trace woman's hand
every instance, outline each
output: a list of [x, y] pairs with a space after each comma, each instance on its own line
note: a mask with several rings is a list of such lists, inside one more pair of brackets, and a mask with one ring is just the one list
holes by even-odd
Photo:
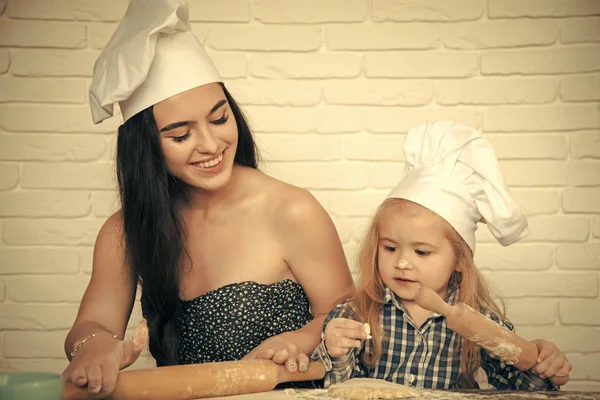
[[537, 365], [531, 370], [534, 373], [545, 379], [549, 379], [553, 383], [557, 385], [565, 385], [569, 380], [569, 374], [573, 367], [566, 357], [557, 347], [554, 343], [539, 339], [531, 341], [537, 346], [539, 352]]
[[360, 348], [362, 344], [361, 341], [367, 339], [368, 335], [365, 326], [359, 322], [350, 319], [342, 318], [333, 318], [328, 324], [325, 330], [324, 335], [325, 345], [330, 356], [336, 358], [344, 356], [349, 352], [351, 348]]
[[89, 393], [98, 393], [109, 394], [114, 390], [119, 370], [127, 367], [135, 362], [148, 342], [148, 329], [146, 324], [143, 320], [136, 329], [133, 340], [121, 340], [114, 338], [107, 332], [101, 333], [85, 342], [76, 352], [69, 365], [62, 374], [63, 382], [73, 384], [74, 386], [83, 387], [87, 385]]
[[289, 332], [285, 333], [268, 338], [255, 348], [243, 358], [244, 360], [251, 359], [264, 359], [271, 360], [278, 364], [285, 365], [287, 370], [291, 372], [299, 371], [304, 372], [308, 369], [309, 359], [307, 355], [299, 352], [296, 344], [289, 340]]

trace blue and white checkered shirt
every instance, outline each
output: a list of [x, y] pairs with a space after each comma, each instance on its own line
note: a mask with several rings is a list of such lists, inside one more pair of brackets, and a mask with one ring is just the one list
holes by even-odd
[[[325, 365], [327, 372], [324, 379], [325, 387], [353, 378], [375, 378], [419, 388], [436, 389], [454, 389], [458, 383], [460, 362], [460, 349], [460, 336], [448, 328], [445, 317], [436, 313], [432, 314], [421, 327], [417, 327], [394, 293], [386, 287], [385, 300], [380, 317], [380, 324], [383, 334], [381, 358], [373, 369], [365, 367], [362, 362], [365, 353], [371, 350], [372, 340], [366, 340], [360, 349], [354, 348], [341, 358], [330, 358], [323, 340], [312, 355], [312, 360], [320, 360]], [[486, 373], [490, 384], [498, 389], [527, 390], [558, 390], [558, 386], [530, 372], [523, 372], [481, 349], [481, 366]], [[324, 322], [323, 331], [332, 318], [342, 318], [357, 319], [348, 301], [339, 305], [329, 313]], [[459, 291], [453, 291], [445, 300], [450, 304], [456, 304]], [[513, 325], [507, 321], [502, 322], [509, 330], [514, 330]], [[494, 320], [499, 321], [498, 317], [487, 315]]]

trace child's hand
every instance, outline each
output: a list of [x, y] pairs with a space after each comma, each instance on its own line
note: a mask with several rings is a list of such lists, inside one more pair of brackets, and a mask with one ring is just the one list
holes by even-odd
[[558, 385], [563, 385], [567, 383], [569, 379], [569, 373], [571, 372], [572, 366], [563, 353], [553, 343], [540, 339], [531, 341], [537, 346], [539, 352], [537, 365], [531, 371], [545, 379], [550, 379], [551, 382]]
[[329, 355], [333, 357], [340, 357], [348, 353], [351, 348], [360, 348], [361, 343], [359, 339], [363, 340], [367, 338], [367, 333], [364, 325], [359, 322], [350, 319], [342, 318], [335, 318], [330, 321], [325, 330], [324, 335], [325, 342]]

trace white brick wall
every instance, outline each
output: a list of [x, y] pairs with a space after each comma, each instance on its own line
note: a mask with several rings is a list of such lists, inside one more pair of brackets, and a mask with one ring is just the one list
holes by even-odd
[[[599, 295], [600, 255], [600, 0], [232, 0], [224, 1], [190, 0], [193, 27], [249, 116], [265, 160], [263, 169], [277, 178], [310, 189], [333, 217], [351, 264], [369, 216], [397, 180], [402, 168], [401, 144], [407, 129], [428, 119], [451, 117], [479, 128], [494, 143], [508, 182], [530, 219], [532, 235], [522, 243], [506, 249], [496, 244], [485, 229], [479, 231], [478, 265], [506, 299], [509, 315], [525, 337], [554, 340], [575, 364], [569, 389], [600, 390], [600, 299]], [[91, 272], [92, 246], [101, 223], [117, 206], [112, 162], [118, 117], [94, 127], [86, 102], [93, 63], [126, 9], [127, 0], [0, 0], [0, 369], [61, 371], [66, 364], [61, 346]], [[132, 324], [140, 319], [137, 307]], [[143, 359], [136, 366], [149, 365]]]

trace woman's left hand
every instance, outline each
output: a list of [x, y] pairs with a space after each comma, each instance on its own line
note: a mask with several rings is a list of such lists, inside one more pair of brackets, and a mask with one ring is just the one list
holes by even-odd
[[531, 341], [537, 346], [539, 352], [538, 357], [538, 363], [531, 371], [543, 378], [548, 379], [553, 383], [557, 385], [563, 385], [567, 383], [569, 379], [569, 373], [571, 372], [572, 366], [566, 357], [557, 347], [554, 343], [539, 339]]
[[306, 354], [299, 353], [296, 345], [284, 337], [285, 334], [281, 334], [267, 339], [255, 348], [243, 358], [244, 360], [251, 359], [269, 359], [278, 364], [285, 365], [287, 370], [291, 372], [299, 371], [304, 373], [307, 369], [309, 364], [309, 359]]

